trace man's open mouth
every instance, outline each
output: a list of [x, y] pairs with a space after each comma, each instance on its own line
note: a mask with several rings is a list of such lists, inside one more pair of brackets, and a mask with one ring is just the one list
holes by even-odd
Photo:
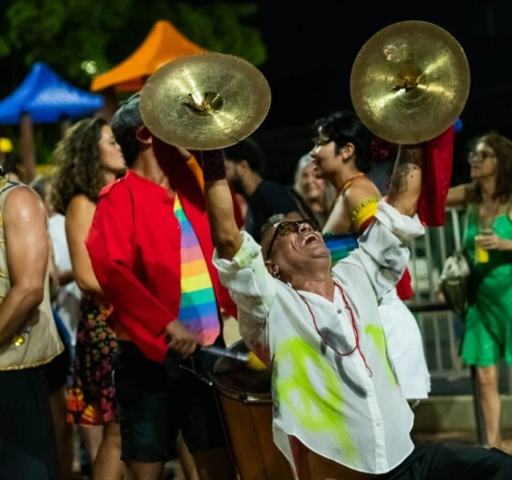
[[303, 238], [301, 242], [301, 246], [304, 246], [313, 242], [318, 241], [318, 239], [316, 235], [312, 233], [307, 233]]

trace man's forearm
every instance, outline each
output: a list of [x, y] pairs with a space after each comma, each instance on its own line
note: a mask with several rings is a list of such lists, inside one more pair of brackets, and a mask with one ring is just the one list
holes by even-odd
[[401, 147], [401, 151], [394, 168], [388, 195], [388, 203], [404, 215], [413, 216], [416, 212], [417, 204], [421, 191], [423, 151], [424, 152], [423, 144], [417, 145], [405, 145]]
[[506, 251], [512, 251], [512, 240], [502, 239], [501, 240], [501, 244], [499, 250]]
[[205, 198], [211, 230], [219, 257], [231, 260], [239, 250], [243, 242], [243, 238], [236, 223], [231, 192], [227, 180], [225, 179], [224, 162], [223, 156], [221, 151], [215, 151], [211, 152], [202, 152], [204, 178], [205, 182]]
[[28, 320], [30, 316], [43, 300], [44, 289], [25, 289], [13, 286], [9, 291], [0, 305], [0, 346], [11, 340], [16, 333]]
[[67, 271], [59, 272], [58, 275], [59, 284], [61, 287], [66, 285], [74, 281], [74, 277], [72, 269]]

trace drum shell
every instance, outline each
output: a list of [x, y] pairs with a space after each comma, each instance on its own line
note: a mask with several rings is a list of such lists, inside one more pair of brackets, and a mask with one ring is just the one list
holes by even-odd
[[[225, 365], [230, 362], [223, 359], [217, 362], [214, 368], [213, 380], [220, 397], [232, 449], [234, 453], [239, 470], [241, 480], [294, 480], [289, 462], [275, 445], [272, 433], [272, 402], [270, 390], [270, 375], [265, 376], [260, 372], [256, 373], [232, 363], [234, 376], [247, 378], [251, 376], [263, 379], [263, 388], [261, 382], [253, 389], [250, 380], [248, 389], [233, 387], [233, 382], [227, 387], [225, 380], [230, 375], [229, 368]], [[229, 349], [240, 352], [248, 351], [242, 342], [238, 342]]]
[[291, 468], [285, 457], [275, 446], [272, 434], [272, 403], [243, 403], [225, 395], [221, 394], [221, 401], [233, 450], [242, 480], [293, 480]]

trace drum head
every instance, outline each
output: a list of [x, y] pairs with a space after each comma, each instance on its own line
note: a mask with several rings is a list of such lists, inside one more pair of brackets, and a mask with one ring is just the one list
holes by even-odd
[[[254, 371], [242, 362], [228, 358], [219, 358], [214, 365], [213, 374], [213, 379], [216, 386], [222, 394], [240, 401], [250, 403], [271, 403], [271, 374], [269, 370], [261, 371]], [[239, 341], [228, 348], [228, 351], [246, 353], [249, 351], [243, 341]]]

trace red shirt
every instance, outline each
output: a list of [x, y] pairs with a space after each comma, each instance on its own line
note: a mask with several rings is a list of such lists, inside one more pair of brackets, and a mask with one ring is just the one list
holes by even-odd
[[[86, 243], [96, 277], [106, 296], [114, 307], [113, 318], [148, 358], [154, 361], [163, 362], [167, 353], [165, 327], [178, 317], [181, 294], [181, 235], [179, 222], [174, 213], [174, 201], [162, 187], [130, 171], [126, 176], [102, 190], [93, 221]], [[174, 177], [180, 180], [173, 186], [178, 193], [184, 210], [197, 236], [203, 252], [219, 306], [230, 314], [236, 317], [236, 308], [227, 291], [220, 283], [216, 268], [212, 265], [213, 245], [202, 191], [186, 162], [177, 162], [172, 165]]]

